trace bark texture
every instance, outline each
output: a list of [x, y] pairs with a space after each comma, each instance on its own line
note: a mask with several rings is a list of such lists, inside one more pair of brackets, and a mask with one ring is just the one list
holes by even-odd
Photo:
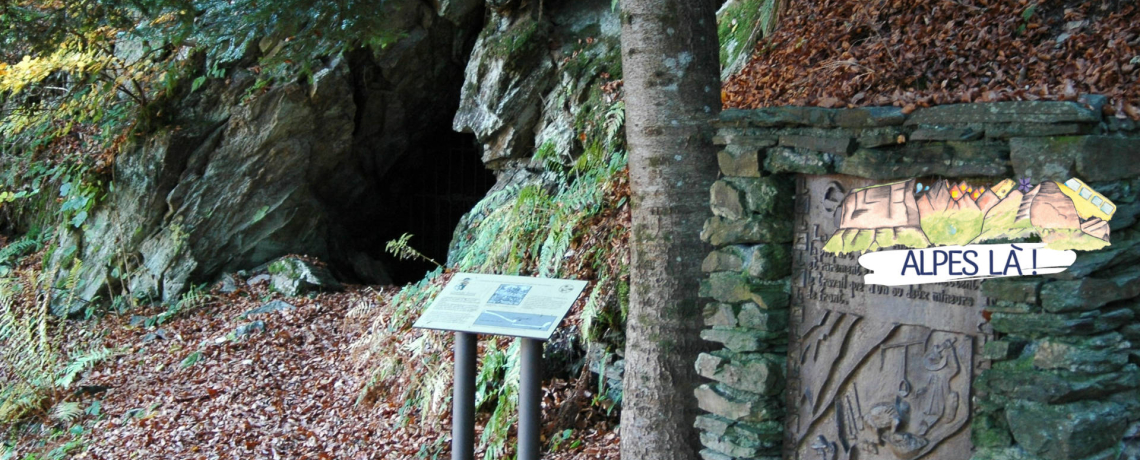
[[693, 423], [698, 411], [693, 391], [699, 379], [693, 366], [698, 352], [705, 347], [698, 335], [701, 323], [698, 293], [701, 260], [707, 251], [698, 236], [708, 212], [708, 192], [716, 174], [716, 151], [708, 134], [708, 121], [718, 113], [721, 105], [717, 38], [715, 18], [716, 1], [622, 0], [622, 56], [626, 101], [633, 225], [630, 310], [627, 323], [626, 372], [622, 419], [622, 457], [632, 459], [694, 459], [700, 447]]

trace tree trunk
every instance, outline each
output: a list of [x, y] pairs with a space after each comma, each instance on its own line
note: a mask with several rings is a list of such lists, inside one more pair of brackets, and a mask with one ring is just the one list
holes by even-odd
[[627, 325], [626, 366], [621, 429], [623, 459], [696, 459], [700, 444], [693, 424], [698, 410], [693, 392], [698, 379], [694, 366], [696, 356], [705, 346], [698, 335], [702, 324], [698, 292], [701, 262], [708, 249], [698, 238], [708, 210], [709, 189], [716, 175], [716, 150], [711, 141], [708, 121], [720, 111], [719, 61], [714, 0], [622, 0], [622, 50], [632, 203], [632, 237], [631, 295]]

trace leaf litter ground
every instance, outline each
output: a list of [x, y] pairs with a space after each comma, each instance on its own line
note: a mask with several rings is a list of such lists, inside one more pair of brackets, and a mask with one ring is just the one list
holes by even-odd
[[1105, 115], [1140, 120], [1140, 6], [1130, 0], [1069, 1], [987, 0], [788, 0], [776, 32], [758, 44], [748, 65], [724, 84], [723, 97], [726, 108], [754, 108], [783, 105], [838, 107], [896, 105], [907, 111], [938, 104], [1024, 100], [1076, 100], [1080, 94], [1101, 94], [1111, 98], [1104, 108]]
[[[233, 294], [214, 293], [213, 302], [156, 327], [131, 326], [131, 315], [110, 315], [99, 321], [68, 322], [67, 328], [106, 331], [101, 345], [120, 349], [124, 353], [94, 368], [79, 382], [77, 396], [86, 407], [98, 399], [101, 417], [87, 416], [86, 450], [73, 458], [102, 459], [394, 459], [449, 458], [450, 422], [431, 425], [418, 423], [414, 415], [401, 414], [401, 401], [382, 400], [356, 404], [367, 369], [352, 361], [350, 346], [364, 331], [363, 322], [346, 317], [351, 309], [370, 302], [373, 314], [387, 314], [386, 293], [396, 289], [353, 286], [341, 293], [324, 293], [311, 298], [283, 298], [269, 293], [265, 281], [252, 285], [237, 283], [242, 288]], [[572, 436], [544, 458], [618, 458], [617, 418], [584, 408], [576, 420]], [[561, 378], [544, 382], [544, 418], [550, 422], [547, 433], [567, 427], [555, 426], [561, 404], [581, 387]], [[44, 432], [2, 426], [21, 432], [17, 452], [49, 451], [53, 442]], [[273, 299], [284, 300], [297, 308], [265, 313], [245, 314]], [[265, 329], [234, 338], [236, 328], [261, 321]], [[404, 338], [408, 344], [424, 332], [408, 329]], [[488, 414], [479, 414], [477, 437]]]

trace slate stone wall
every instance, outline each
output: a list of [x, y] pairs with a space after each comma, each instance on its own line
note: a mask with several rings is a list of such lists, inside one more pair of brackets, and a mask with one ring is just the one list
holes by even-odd
[[1110, 223], [1112, 245], [1100, 251], [1080, 252], [1072, 268], [1058, 275], [984, 281], [983, 291], [998, 302], [985, 311], [995, 337], [982, 350], [991, 368], [975, 371], [971, 433], [975, 459], [1140, 459], [1140, 278], [1140, 136], [1140, 127], [1134, 121], [1102, 116], [1103, 96], [1086, 96], [1075, 102], [1012, 102], [937, 106], [905, 114], [895, 107], [844, 109], [789, 107], [724, 112], [717, 124], [718, 161], [723, 175], [710, 189], [711, 216], [701, 236], [715, 248], [704, 261], [701, 295], [711, 300], [704, 308], [705, 339], [722, 345], [722, 349], [701, 355], [694, 366], [709, 381], [694, 392], [705, 414], [697, 418], [705, 460], [779, 458], [784, 451], [785, 377], [795, 174], [843, 174], [881, 180], [929, 176], [952, 178], [1031, 178], [1035, 182], [1079, 177], [1119, 206]]

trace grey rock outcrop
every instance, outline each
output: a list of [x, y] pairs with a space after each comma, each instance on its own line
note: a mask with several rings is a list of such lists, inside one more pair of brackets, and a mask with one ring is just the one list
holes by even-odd
[[332, 275], [327, 268], [295, 257], [286, 257], [277, 260], [269, 265], [268, 270], [272, 277], [270, 283], [270, 290], [288, 296], [296, 296], [315, 291], [321, 291], [340, 290], [342, 286]]
[[536, 3], [488, 1], [490, 16], [479, 36], [467, 64], [459, 108], [452, 122], [456, 131], [474, 133], [483, 148], [483, 160], [491, 169], [502, 170], [513, 166], [512, 160], [527, 160], [541, 147], [548, 145], [559, 155], [568, 157], [582, 150], [578, 138], [583, 128], [577, 117], [585, 108], [598, 109], [603, 102], [597, 88], [607, 78], [620, 78], [620, 23], [609, 2], [596, 0], [548, 3], [540, 12]]
[[[621, 65], [618, 14], [606, 0], [585, 0], [570, 2], [549, 2], [539, 11], [540, 2], [487, 2], [489, 18], [477, 41], [467, 65], [459, 108], [453, 120], [453, 129], [473, 133], [482, 147], [484, 164], [496, 173], [498, 182], [486, 195], [495, 199], [482, 202], [480, 213], [516, 198], [518, 190], [530, 185], [550, 190], [555, 180], [544, 162], [534, 160], [538, 151], [551, 161], [567, 165], [586, 150], [582, 140], [587, 130], [602, 129], [593, 119], [618, 103], [601, 91], [602, 84], [621, 78]], [[454, 255], [465, 242], [472, 223], [480, 220], [484, 215], [474, 211], [463, 217], [455, 232], [450, 254]]]
[[419, 145], [433, 126], [445, 127], [454, 109], [463, 77], [462, 70], [480, 15], [479, 1], [443, 2], [437, 10], [422, 1], [400, 0], [384, 7], [392, 29], [406, 31], [399, 40], [374, 54], [363, 49], [329, 61], [306, 81], [281, 84], [248, 98], [256, 77], [247, 70], [256, 51], [232, 57], [233, 66], [225, 79], [210, 80], [197, 92], [184, 91], [168, 127], [125, 147], [114, 163], [115, 186], [81, 229], [62, 230], [58, 240], [61, 248], [52, 262], [64, 273], [79, 259], [79, 283], [73, 305], [56, 305], [57, 313], [74, 313], [92, 299], [127, 293], [139, 298], [173, 300], [191, 284], [211, 281], [224, 273], [260, 265], [287, 253], [301, 253], [337, 263], [338, 272], [355, 280], [378, 283], [389, 280], [382, 264], [354, 247], [350, 229], [359, 224], [361, 209], [382, 211], [386, 196], [381, 182], [393, 165], [406, 155], [421, 154]]
[[474, 133], [483, 147], [483, 162], [491, 164], [507, 159], [526, 157], [533, 153], [535, 131], [542, 113], [542, 98], [550, 89], [554, 81], [554, 64], [546, 48], [544, 39], [549, 33], [550, 24], [542, 19], [535, 19], [530, 14], [522, 13], [517, 18], [498, 16], [492, 18], [481, 33], [467, 67], [459, 111], [454, 115], [453, 128], [457, 131]]
[[349, 154], [355, 107], [342, 101], [352, 97], [343, 61], [319, 72], [312, 86], [287, 85], [239, 106], [237, 99], [245, 85], [236, 82], [216, 99], [233, 110], [220, 123], [198, 132], [159, 134], [123, 154], [116, 164], [117, 189], [76, 240], [82, 261], [80, 299], [91, 300], [105, 287], [113, 266], [128, 266], [127, 291], [139, 298], [175, 299], [191, 283], [262, 262], [289, 250], [326, 256], [327, 214], [313, 192], [313, 183], [336, 166], [338, 156]]

